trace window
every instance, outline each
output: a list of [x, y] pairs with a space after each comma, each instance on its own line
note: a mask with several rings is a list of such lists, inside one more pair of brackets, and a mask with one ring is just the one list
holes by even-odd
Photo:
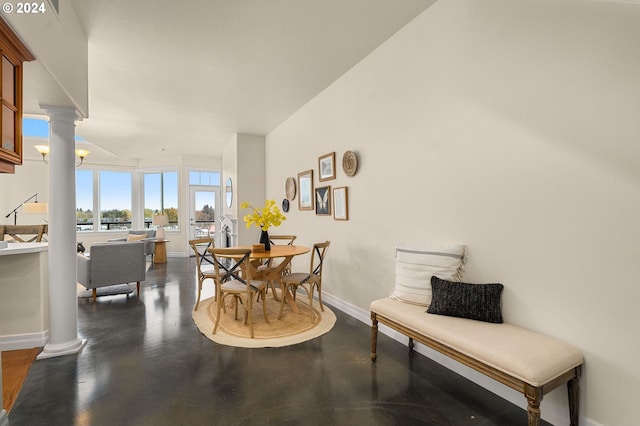
[[[136, 176], [136, 181], [141, 183], [133, 186], [133, 171], [95, 170], [83, 169], [76, 171], [76, 211], [77, 231], [122, 231], [143, 226], [150, 227], [154, 214], [166, 214], [169, 218], [169, 229], [174, 230], [179, 229], [178, 222], [179, 215], [178, 204], [179, 195], [178, 186], [178, 171], [150, 172], [142, 173]], [[140, 200], [140, 205], [137, 200], [134, 208], [133, 199]], [[142, 182], [137, 178], [142, 175]]]
[[213, 186], [220, 186], [220, 173], [218, 172], [192, 171], [189, 174], [190, 185]]
[[[128, 171], [82, 170], [76, 170], [76, 211], [77, 231], [95, 231], [126, 230], [131, 228], [132, 220], [132, 173]], [[95, 226], [96, 222], [100, 226]]]
[[93, 231], [94, 216], [93, 175], [93, 170], [76, 170], [76, 209], [77, 231]]
[[131, 228], [132, 210], [132, 172], [108, 171], [100, 171], [99, 176], [100, 190], [99, 188], [100, 210], [100, 218], [101, 230], [123, 230]]
[[154, 215], [163, 214], [168, 216], [170, 230], [179, 230], [178, 189], [178, 175], [177, 171], [165, 171], [163, 172], [145, 172], [143, 176], [144, 196], [144, 216], [145, 228], [151, 224]]

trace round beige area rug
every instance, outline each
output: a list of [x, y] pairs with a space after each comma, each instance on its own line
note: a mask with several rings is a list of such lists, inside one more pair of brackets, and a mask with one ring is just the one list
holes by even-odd
[[[332, 329], [336, 320], [335, 315], [328, 306], [324, 304], [324, 311], [320, 311], [317, 300], [314, 301], [314, 308], [309, 307], [305, 294], [297, 298], [296, 303], [300, 313], [294, 313], [289, 305], [285, 304], [282, 319], [277, 319], [281, 303], [273, 299], [272, 295], [267, 295], [267, 308], [269, 323], [265, 321], [261, 302], [254, 302], [253, 311], [254, 338], [250, 338], [250, 329], [248, 324], [244, 325], [244, 305], [240, 305], [238, 309], [238, 321], [234, 317], [234, 308], [228, 306], [226, 312], [221, 311], [221, 319], [216, 334], [212, 333], [216, 318], [217, 308], [217, 303], [211, 298], [201, 301], [197, 311], [193, 311], [192, 317], [200, 332], [214, 342], [230, 346], [250, 348], [279, 347], [300, 343], [321, 336]], [[226, 299], [227, 306], [231, 302], [231, 298]]]

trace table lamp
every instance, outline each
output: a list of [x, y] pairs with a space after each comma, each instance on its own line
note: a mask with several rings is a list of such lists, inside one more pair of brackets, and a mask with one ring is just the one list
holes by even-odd
[[162, 215], [154, 215], [153, 218], [153, 223], [156, 227], [156, 238], [160, 240], [164, 240], [165, 238], [165, 233], [164, 226], [168, 225], [169, 223], [168, 216], [166, 215], [160, 214]]

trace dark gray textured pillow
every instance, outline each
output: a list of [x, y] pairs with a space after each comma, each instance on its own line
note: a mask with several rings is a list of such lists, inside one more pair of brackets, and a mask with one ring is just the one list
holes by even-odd
[[450, 282], [434, 276], [431, 278], [432, 294], [432, 299], [427, 312], [433, 314], [459, 317], [494, 323], [503, 323], [500, 303], [502, 290], [504, 286], [498, 283], [494, 284], [474, 284], [458, 282]]

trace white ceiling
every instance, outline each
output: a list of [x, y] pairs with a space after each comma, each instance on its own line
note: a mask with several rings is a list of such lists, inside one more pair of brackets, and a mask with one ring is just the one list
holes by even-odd
[[220, 155], [223, 146], [237, 133], [265, 135], [334, 81], [436, 0], [86, 0], [71, 0], [88, 35], [89, 79], [89, 118], [78, 123], [77, 133], [92, 143], [120, 156], [130, 158], [148, 158], [179, 155]]

